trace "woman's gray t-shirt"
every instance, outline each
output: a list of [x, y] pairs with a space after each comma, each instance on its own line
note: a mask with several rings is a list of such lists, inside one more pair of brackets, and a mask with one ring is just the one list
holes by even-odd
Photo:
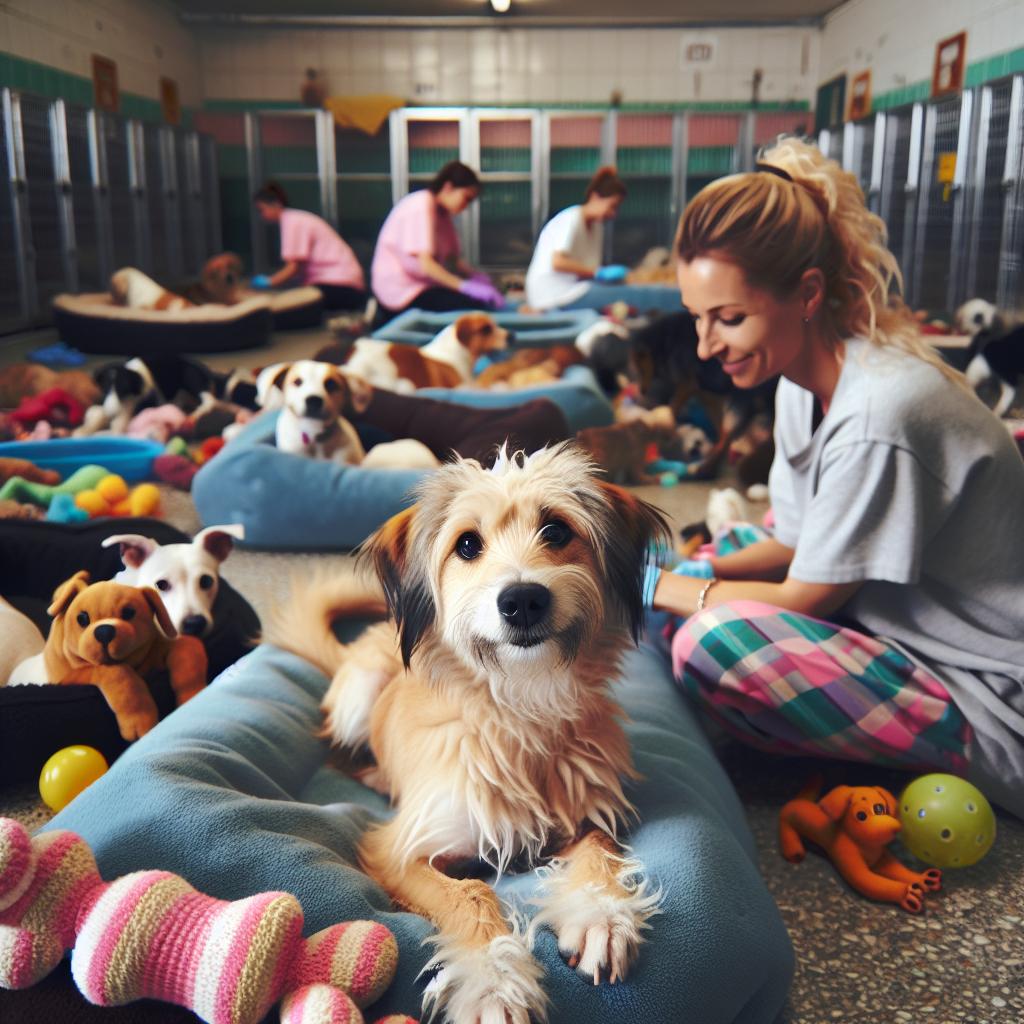
[[813, 394], [785, 379], [780, 382], [776, 402], [776, 454], [769, 480], [777, 540], [796, 551], [789, 571], [793, 578], [814, 583], [866, 582], [841, 612], [868, 633], [892, 643], [943, 682], [972, 728], [971, 773], [986, 792], [1016, 814], [1024, 816], [1024, 463], [1007, 429], [973, 394], [949, 381], [936, 368], [913, 356], [851, 339], [828, 413], [812, 433]]

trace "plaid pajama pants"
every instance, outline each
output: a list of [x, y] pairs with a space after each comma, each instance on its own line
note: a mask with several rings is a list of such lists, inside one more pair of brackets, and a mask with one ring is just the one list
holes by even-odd
[[[964, 775], [970, 728], [940, 682], [896, 649], [867, 634], [754, 601], [736, 601], [718, 605], [686, 620], [674, 635], [671, 646], [674, 675], [682, 687], [715, 720], [740, 740], [766, 751], [860, 761], [893, 767], [938, 770]], [[746, 544], [759, 537], [747, 533]]]

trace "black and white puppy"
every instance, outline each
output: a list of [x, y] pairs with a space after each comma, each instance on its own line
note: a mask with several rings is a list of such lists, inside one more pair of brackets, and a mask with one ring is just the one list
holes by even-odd
[[1024, 381], [1024, 319], [1021, 315], [998, 310], [993, 304], [981, 299], [972, 299], [959, 308], [954, 317], [955, 326], [963, 333], [971, 335], [972, 339], [967, 351], [964, 372], [971, 385], [977, 392], [994, 381], [999, 392], [992, 410], [999, 416], [1005, 415], [1013, 405], [1018, 389]]

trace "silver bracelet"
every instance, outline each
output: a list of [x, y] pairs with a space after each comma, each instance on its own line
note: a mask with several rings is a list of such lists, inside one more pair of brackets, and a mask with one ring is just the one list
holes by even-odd
[[718, 578], [712, 577], [703, 587], [699, 594], [696, 605], [696, 613], [700, 613], [704, 610], [706, 598], [711, 588], [718, 582]]

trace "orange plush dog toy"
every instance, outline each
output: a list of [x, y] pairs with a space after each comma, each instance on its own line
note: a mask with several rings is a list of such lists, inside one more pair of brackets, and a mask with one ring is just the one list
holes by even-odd
[[885, 849], [900, 830], [896, 799], [884, 788], [837, 786], [815, 803], [821, 785], [815, 781], [781, 809], [779, 824], [779, 838], [782, 855], [791, 863], [799, 863], [805, 856], [804, 840], [809, 840], [822, 849], [848, 883], [861, 894], [875, 900], [896, 903], [909, 912], [916, 913], [923, 909], [925, 892], [941, 889], [941, 872], [933, 867], [921, 873], [910, 870]]
[[151, 729], [158, 719], [157, 707], [144, 678], [146, 672], [166, 667], [179, 706], [205, 687], [208, 664], [204, 646], [196, 636], [178, 636], [158, 592], [151, 587], [137, 588], [111, 582], [89, 583], [89, 573], [81, 570], [55, 590], [48, 613], [53, 619], [43, 654], [47, 679], [60, 684], [83, 683], [97, 685], [116, 717], [122, 737], [131, 742]]

